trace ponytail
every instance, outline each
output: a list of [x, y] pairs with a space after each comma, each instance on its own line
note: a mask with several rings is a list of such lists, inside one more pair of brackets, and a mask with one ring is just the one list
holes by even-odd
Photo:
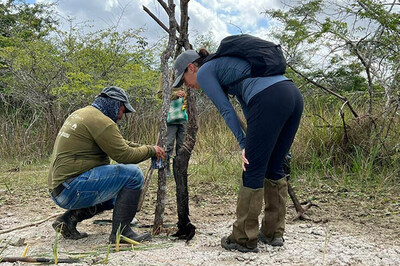
[[205, 60], [210, 54], [207, 49], [203, 48], [201, 48], [198, 52], [198, 53], [200, 57], [201, 58], [199, 58], [192, 62], [199, 67], [203, 64]]

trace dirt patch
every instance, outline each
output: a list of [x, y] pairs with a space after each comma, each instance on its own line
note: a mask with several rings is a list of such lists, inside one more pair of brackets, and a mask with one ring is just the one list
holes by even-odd
[[[383, 200], [377, 197], [366, 197], [355, 194], [322, 190], [297, 190], [300, 198], [312, 198], [317, 207], [311, 208], [307, 214], [315, 221], [298, 221], [292, 222], [290, 218], [296, 216], [292, 203], [288, 201], [287, 226], [284, 246], [279, 248], [259, 244], [260, 254], [247, 254], [226, 251], [219, 246], [221, 237], [229, 235], [235, 215], [236, 194], [214, 185], [204, 184], [190, 191], [190, 203], [191, 219], [198, 229], [195, 238], [188, 243], [172, 238], [168, 234], [175, 231], [175, 227], [167, 228], [163, 234], [154, 237], [152, 241], [133, 248], [127, 246], [120, 253], [110, 252], [108, 260], [108, 265], [130, 265], [134, 264], [157, 265], [238, 265], [242, 264], [263, 265], [400, 265], [400, 205], [398, 196], [387, 197]], [[48, 198], [44, 189], [26, 188], [25, 191], [15, 192], [11, 195], [7, 190], [0, 190], [0, 222], [1, 230], [35, 222], [63, 211]], [[111, 230], [111, 224], [93, 224], [94, 220], [111, 218], [112, 212], [110, 211], [78, 224], [78, 230], [90, 233], [88, 238], [75, 241], [60, 238], [59, 247], [59, 258], [79, 258], [80, 262], [73, 265], [90, 265], [101, 262], [106, 258], [108, 237]], [[55, 237], [55, 233], [51, 226], [53, 219], [41, 224], [0, 235], [2, 256], [21, 256], [27, 244], [29, 244], [28, 256], [52, 258], [52, 247]], [[153, 223], [155, 204], [155, 186], [152, 185], [142, 210], [137, 216], [139, 223], [135, 230], [142, 232], [151, 230], [149, 226]], [[165, 213], [164, 221], [167, 226], [173, 226], [176, 222], [176, 212], [173, 180], [168, 180], [169, 193]], [[2, 265], [11, 265], [9, 262]]]

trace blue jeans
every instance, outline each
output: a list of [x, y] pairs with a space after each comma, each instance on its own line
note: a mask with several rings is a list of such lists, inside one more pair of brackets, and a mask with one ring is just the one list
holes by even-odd
[[100, 204], [102, 204], [109, 207], [105, 209], [112, 209], [116, 198], [121, 189], [125, 188], [135, 190], [141, 189], [143, 182], [143, 174], [141, 170], [137, 165], [131, 164], [117, 164], [113, 165], [105, 165], [96, 167], [88, 171], [83, 173], [77, 177], [69, 184], [63, 183], [65, 187], [63, 191], [56, 197], [51, 196], [54, 202], [61, 207], [69, 210], [86, 208]]

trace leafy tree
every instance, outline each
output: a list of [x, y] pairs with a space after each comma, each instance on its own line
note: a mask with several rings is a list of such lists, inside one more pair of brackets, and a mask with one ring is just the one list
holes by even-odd
[[215, 37], [212, 32], [207, 32], [207, 33], [195, 36], [195, 42], [194, 40], [195, 49], [199, 50], [201, 48], [205, 48], [212, 53], [216, 51], [219, 45], [214, 39]]
[[[17, 46], [21, 45], [21, 41], [38, 40], [48, 35], [49, 32], [53, 27], [57, 25], [57, 21], [52, 17], [52, 5], [40, 3], [33, 4], [28, 4], [24, 1], [8, 0], [4, 2], [0, 2], [0, 49]], [[6, 62], [0, 56], [0, 79], [9, 74], [10, 69]], [[3, 82], [0, 80], [0, 92], [5, 87]]]
[[368, 106], [368, 113], [372, 115], [374, 93], [376, 88], [383, 88], [386, 96], [386, 109], [390, 105], [394, 96], [398, 94], [399, 72], [400, 16], [394, 7], [398, 5], [395, 1], [391, 3], [375, 0], [365, 0], [342, 2], [323, 0], [314, 0], [291, 2], [286, 11], [280, 10], [270, 10], [265, 12], [283, 24], [283, 29], [275, 34], [285, 48], [291, 64], [307, 72], [311, 76], [315, 76], [320, 83], [327, 84], [335, 89], [340, 89], [333, 81], [332, 76], [343, 74], [340, 78], [341, 84], [346, 84], [347, 88], [340, 88], [345, 90], [349, 89], [348, 84], [357, 85], [357, 91], [366, 87], [369, 95]]
[[40, 39], [45, 36], [47, 36], [52, 28], [57, 25], [57, 22], [52, 15], [53, 10], [52, 5], [41, 3], [29, 4], [24, 1], [8, 0], [5, 2], [0, 2], [0, 47], [10, 46], [18, 43], [12, 41], [18, 38], [25, 40], [36, 39]]
[[[153, 68], [154, 64], [154, 53], [152, 49], [148, 48], [146, 39], [141, 36], [142, 30], [128, 30], [124, 32], [119, 32], [112, 27], [94, 32], [85, 33], [86, 27], [79, 27], [71, 23], [70, 31], [62, 31], [54, 27], [56, 24], [42, 24], [41, 20], [49, 10], [47, 6], [34, 12], [35, 6], [20, 4], [16, 1], [10, 1], [1, 6], [4, 14], [10, 13], [9, 20], [3, 19], [1, 40], [5, 40], [0, 48], [0, 60], [3, 64], [3, 69], [0, 73], [0, 116], [5, 116], [6, 132], [0, 132], [0, 138], [12, 140], [12, 134], [19, 130], [15, 127], [22, 126], [24, 131], [30, 129], [22, 134], [26, 140], [40, 128], [41, 138], [50, 140], [54, 138], [65, 117], [73, 110], [92, 102], [94, 98], [103, 87], [110, 85], [123, 87], [129, 94], [132, 102], [136, 102], [144, 109], [143, 113], [155, 113], [157, 101], [155, 97], [159, 72]], [[31, 29], [27, 28], [25, 33], [18, 33], [18, 27], [24, 28], [27, 22], [26, 17], [27, 10], [39, 18]], [[48, 145], [42, 149], [46, 151], [51, 147], [52, 141], [47, 141]], [[12, 141], [7, 141], [8, 145], [13, 146]], [[21, 149], [25, 152], [24, 145], [20, 144]], [[50, 16], [46, 21], [54, 21]], [[8, 25], [3, 21], [11, 21]]]
[[[287, 1], [284, 10], [267, 10], [266, 13], [277, 21], [280, 26], [274, 33], [286, 52], [289, 65], [289, 74], [303, 90], [320, 87], [343, 100], [343, 106], [326, 97], [315, 97], [322, 95], [312, 90], [312, 96], [309, 89], [305, 94], [307, 112], [327, 126], [323, 128], [326, 139], [314, 137], [309, 140], [315, 144], [312, 156], [323, 154], [328, 151], [331, 158], [339, 164], [348, 164], [354, 156], [362, 154], [373, 163], [395, 157], [398, 140], [396, 112], [399, 106], [400, 80], [400, 22], [399, 5], [396, 1], [364, 0], [337, 1], [325, 0]], [[333, 122], [323, 117], [330, 107], [339, 108], [339, 117], [331, 118]], [[354, 116], [350, 120], [344, 111], [346, 103]], [[357, 101], [357, 113], [348, 103], [352, 100]], [[304, 88], [303, 84], [313, 84]], [[357, 116], [359, 111], [365, 114]]]

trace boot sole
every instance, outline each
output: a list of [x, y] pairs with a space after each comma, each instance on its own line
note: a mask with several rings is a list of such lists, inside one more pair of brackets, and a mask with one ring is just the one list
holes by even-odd
[[[283, 242], [285, 241], [282, 241], [274, 239], [270, 240], [266, 237], [260, 232], [258, 235], [258, 240], [263, 243], [269, 245], [277, 247], [283, 246], [284, 245]], [[277, 240], [276, 241], [276, 242], [273, 241]]]
[[245, 253], [251, 252], [256, 253], [260, 252], [258, 251], [260, 250], [256, 247], [252, 249], [247, 248], [237, 243], [231, 242], [227, 237], [223, 237], [221, 240], [221, 246], [225, 249], [230, 251], [235, 250]]
[[[131, 237], [125, 236], [137, 242], [150, 241], [152, 239], [152, 235], [150, 233], [146, 233], [144, 234], [139, 236], [135, 238], [136, 237]], [[114, 244], [115, 244], [116, 240], [116, 236], [114, 235], [109, 237], [109, 243]], [[121, 239], [120, 242], [121, 243], [128, 243]]]
[[60, 232], [61, 234], [65, 239], [69, 239], [76, 240], [88, 237], [88, 234], [86, 233], [79, 233], [79, 235], [73, 234], [65, 224], [66, 223], [56, 220], [57, 221], [53, 222], [52, 226], [56, 232]]

